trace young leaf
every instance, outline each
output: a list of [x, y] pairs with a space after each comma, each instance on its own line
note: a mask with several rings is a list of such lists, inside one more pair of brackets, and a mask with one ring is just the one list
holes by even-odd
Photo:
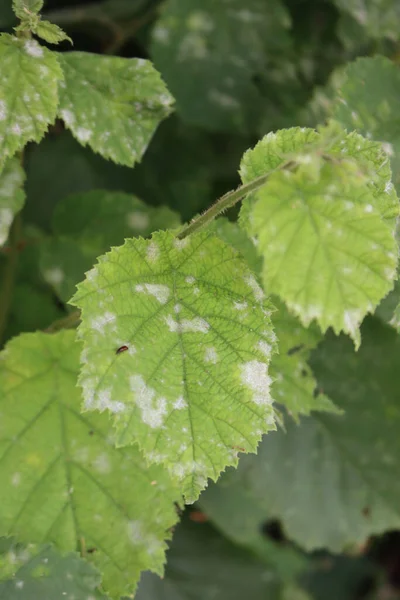
[[[259, 116], [266, 102], [253, 78], [259, 73], [265, 73], [266, 52], [278, 54], [288, 45], [287, 29], [290, 25], [290, 17], [280, 0], [269, 0], [268, 4], [261, 0], [247, 0], [245, 7], [242, 0], [232, 0], [228, 3], [204, 0], [200, 3], [196, 0], [169, 0], [153, 30], [152, 41], [152, 57], [177, 100], [177, 107], [185, 121], [210, 129], [245, 130], [257, 128]], [[184, 81], [190, 81], [190, 85], [183, 85]]]
[[142, 569], [150, 569], [162, 573], [166, 531], [177, 520], [173, 502], [179, 496], [162, 467], [147, 467], [136, 446], [117, 450], [110, 436], [107, 417], [98, 414], [80, 415], [80, 392], [76, 385], [79, 361], [80, 344], [75, 342], [75, 332], [63, 331], [56, 334], [26, 334], [12, 340], [3, 352], [0, 370], [1, 405], [0, 444], [0, 478], [2, 482], [2, 500], [0, 508], [0, 532], [5, 535], [14, 535], [22, 542], [52, 542], [62, 551], [73, 551], [78, 547], [102, 573], [104, 589], [114, 598], [133, 591]]
[[71, 52], [58, 55], [66, 81], [61, 85], [59, 114], [78, 141], [84, 145], [88, 144], [94, 151], [119, 164], [130, 166], [141, 159], [158, 124], [170, 114], [173, 100], [161, 78], [150, 62], [139, 58], [132, 59], [104, 56], [80, 52]]
[[11, 224], [16, 213], [20, 212], [25, 200], [25, 194], [23, 190], [23, 185], [25, 178], [25, 174], [23, 169], [17, 159], [8, 159], [2, 172], [0, 172], [0, 246], [6, 242]]
[[32, 544], [25, 546], [16, 544], [10, 539], [8, 551], [0, 555], [0, 597], [9, 600], [40, 600], [62, 598], [78, 600], [106, 600], [105, 596], [96, 590], [101, 582], [101, 578], [98, 572], [90, 565], [79, 558], [77, 554], [70, 554], [62, 556], [50, 546], [36, 546]]
[[42, 9], [44, 4], [44, 0], [12, 0], [13, 9], [17, 17], [21, 20], [25, 20], [30, 13], [34, 15], [38, 14]]
[[0, 34], [0, 62], [1, 66], [0, 81], [0, 171], [4, 163], [5, 159], [23, 148], [28, 141], [40, 141], [49, 126], [55, 120], [58, 101], [58, 85], [62, 78], [62, 72], [55, 55], [32, 39], [19, 39], [7, 34]]
[[71, 38], [57, 25], [46, 20], [40, 19], [37, 24], [33, 31], [37, 36], [51, 44], [57, 44], [63, 41], [67, 40], [72, 43]]
[[[400, 72], [397, 65], [382, 55], [368, 58], [359, 58], [355, 62], [348, 64], [344, 72], [345, 80], [340, 87], [339, 94], [333, 113], [334, 117], [345, 127], [349, 129], [356, 129], [361, 133], [380, 141], [390, 157], [393, 171], [393, 179], [396, 186], [400, 185], [400, 121], [398, 111], [398, 98], [400, 94]], [[358, 85], [361, 80], [363, 85]]]
[[[400, 527], [400, 483], [396, 473], [400, 449], [398, 431], [400, 424], [400, 413], [397, 400], [400, 391], [398, 383], [398, 365], [400, 354], [400, 337], [390, 328], [371, 316], [364, 323], [362, 329], [363, 344], [356, 354], [348, 338], [331, 336], [315, 352], [311, 363], [320, 386], [345, 413], [341, 416], [314, 413], [312, 417], [302, 419], [300, 427], [288, 419], [285, 432], [281, 430], [265, 437], [256, 456], [242, 456], [238, 470], [229, 474], [260, 506], [264, 506], [267, 515], [281, 519], [286, 535], [308, 550], [325, 547], [337, 552], [351, 545], [363, 543], [368, 536]], [[225, 484], [222, 478], [218, 485]]]
[[270, 291], [279, 295], [306, 326], [315, 318], [324, 332], [331, 325], [335, 331], [345, 330], [359, 344], [358, 326], [365, 314], [372, 311], [378, 303], [392, 289], [397, 259], [397, 247], [394, 238], [394, 229], [399, 208], [398, 201], [390, 179], [391, 172], [387, 157], [376, 142], [371, 142], [354, 133], [348, 135], [334, 124], [318, 133], [308, 130], [295, 129], [268, 135], [244, 156], [241, 169], [245, 182], [281, 166], [291, 165], [290, 169], [272, 172], [265, 186], [246, 200], [241, 225], [258, 238], [258, 250], [264, 257], [264, 281]]
[[275, 173], [258, 193], [258, 201], [254, 208], [252, 217], [253, 229], [259, 240], [259, 250], [264, 256], [263, 280], [266, 287], [281, 297], [306, 326], [315, 318], [324, 333], [330, 325], [338, 333], [343, 330], [352, 337], [357, 347], [360, 343], [359, 326], [366, 313], [372, 312], [381, 299], [391, 290], [396, 276], [397, 246], [393, 229], [383, 222], [378, 211], [374, 207], [374, 197], [365, 185], [349, 170], [327, 163], [321, 170], [319, 179], [315, 182], [303, 170], [296, 173]]
[[[254, 452], [262, 432], [275, 427], [269, 391], [270, 379], [268, 373], [269, 357], [273, 348], [269, 306], [252, 273], [234, 250], [210, 234], [201, 234], [182, 240], [175, 239], [172, 234], [159, 232], [153, 235], [150, 241], [132, 239], [99, 259], [98, 265], [88, 273], [71, 302], [82, 309], [82, 323], [79, 329], [85, 347], [80, 382], [84, 392], [86, 410], [110, 410], [116, 427], [118, 445], [125, 445], [137, 441], [149, 460], [166, 465], [181, 482], [187, 501], [193, 501], [206, 483], [207, 476], [216, 479], [225, 466], [236, 464], [238, 450]], [[125, 345], [129, 350], [120, 354], [116, 351]]]

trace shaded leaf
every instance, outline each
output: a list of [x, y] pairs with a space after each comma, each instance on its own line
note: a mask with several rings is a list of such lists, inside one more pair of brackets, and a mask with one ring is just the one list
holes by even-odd
[[24, 147], [28, 141], [40, 141], [47, 129], [49, 124], [55, 120], [58, 101], [58, 85], [62, 78], [62, 72], [55, 55], [32, 39], [19, 39], [7, 34], [0, 34], [0, 62], [2, 67], [0, 77], [0, 170], [6, 158], [13, 155]]
[[79, 600], [107, 600], [104, 596], [96, 590], [101, 581], [99, 573], [90, 565], [79, 558], [77, 554], [62, 556], [50, 546], [36, 546], [32, 544], [25, 546], [15, 544], [10, 539], [10, 546], [7, 552], [0, 556], [0, 600], [43, 600], [47, 599], [56, 600], [70, 599]]
[[350, 14], [353, 18], [370, 37], [379, 39], [380, 38], [387, 37], [396, 42], [399, 38], [399, 33], [398, 24], [400, 17], [400, 5], [392, 0], [334, 0], [334, 4], [341, 10]]
[[[248, 0], [245, 7], [241, 0], [220, 1], [204, 0], [200, 3], [196, 0], [187, 1], [169, 0], [153, 30], [152, 39], [152, 56], [176, 99], [178, 111], [187, 122], [211, 129], [223, 129], [245, 131], [255, 128], [265, 102], [254, 80], [257, 73], [265, 71], [267, 48], [272, 55], [279, 52], [288, 45], [287, 30], [290, 24], [289, 15], [279, 0], [270, 0], [267, 4], [262, 0]], [[188, 78], [191, 85], [182, 85]]]
[[[65, 77], [65, 83], [61, 86], [59, 114], [78, 141], [84, 145], [88, 144], [94, 151], [119, 164], [130, 166], [141, 159], [158, 124], [170, 113], [173, 100], [161, 78], [150, 62], [139, 58], [132, 59], [104, 56], [80, 52], [70, 52], [58, 55]], [[84, 87], [86, 94], [81, 94]]]
[[226, 540], [207, 525], [194, 524], [185, 519], [177, 528], [173, 541], [167, 555], [167, 566], [165, 576], [162, 580], [155, 576], [145, 573], [141, 580], [135, 600], [200, 600], [211, 597], [216, 600], [241, 600], [245, 594], [255, 600], [281, 600], [281, 585], [271, 569], [264, 563]]
[[17, 159], [9, 159], [5, 164], [3, 171], [0, 174], [0, 245], [4, 244], [8, 238], [9, 230], [15, 215], [22, 209], [25, 199], [25, 194], [23, 188], [25, 177], [24, 170]]
[[351, 545], [363, 543], [369, 535], [400, 527], [400, 484], [396, 475], [400, 448], [398, 434], [400, 411], [397, 400], [398, 360], [400, 353], [400, 339], [393, 330], [373, 317], [364, 322], [362, 330], [363, 342], [359, 351], [355, 352], [350, 341], [343, 336], [336, 338], [332, 335], [314, 353], [312, 363], [319, 385], [345, 413], [341, 416], [314, 413], [312, 417], [303, 418], [299, 427], [288, 419], [285, 432], [281, 430], [270, 434], [260, 444], [257, 456], [242, 456], [238, 470], [230, 473], [259, 506], [263, 507], [268, 515], [281, 519], [287, 535], [308, 550], [325, 547], [338, 552]]
[[381, 141], [390, 158], [393, 171], [393, 178], [395, 185], [400, 186], [400, 119], [398, 109], [398, 99], [400, 92], [400, 71], [398, 66], [387, 58], [380, 56], [366, 58], [360, 58], [346, 66], [343, 75], [345, 79], [339, 90], [339, 97], [334, 108], [333, 115], [342, 125], [350, 130], [355, 129], [364, 135]]
[[80, 345], [75, 340], [75, 332], [63, 331], [53, 335], [27, 334], [11, 340], [3, 351], [0, 372], [1, 399], [0, 452], [0, 475], [2, 483], [2, 500], [0, 510], [0, 530], [3, 535], [14, 535], [23, 542], [52, 542], [63, 552], [80, 548], [101, 572], [104, 586], [113, 598], [133, 591], [141, 570], [150, 568], [161, 574], [164, 560], [164, 539], [177, 518], [172, 503], [179, 496], [161, 467], [147, 467], [136, 446], [117, 451], [109, 432], [107, 418], [103, 415], [81, 415], [79, 411], [80, 395], [76, 383]]
[[[216, 479], [225, 466], [236, 463], [239, 448], [254, 452], [262, 432], [275, 427], [269, 388], [268, 364], [273, 345], [268, 303], [252, 274], [231, 248], [209, 233], [177, 241], [170, 233], [155, 233], [150, 241], [132, 239], [99, 259], [99, 264], [89, 272], [71, 302], [82, 309], [82, 323], [79, 330], [85, 346], [80, 383], [83, 389], [86, 410], [110, 410], [117, 429], [119, 446], [137, 441], [150, 461], [164, 464], [180, 479], [187, 501], [195, 499], [209, 477]], [[115, 350], [126, 345], [130, 350], [120, 355]]]

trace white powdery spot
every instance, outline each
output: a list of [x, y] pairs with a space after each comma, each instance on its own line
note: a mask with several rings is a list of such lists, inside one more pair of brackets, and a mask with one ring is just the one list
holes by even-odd
[[172, 318], [170, 315], [164, 318], [170, 331], [179, 333], [192, 332], [198, 332], [207, 333], [209, 329], [209, 323], [202, 318], [196, 316], [193, 320], [185, 319], [179, 322]]
[[258, 283], [253, 275], [247, 275], [244, 279], [245, 283], [252, 289], [256, 300], [260, 301], [264, 299], [265, 295], [262, 289]]
[[93, 466], [98, 472], [102, 474], [106, 474], [110, 472], [111, 470], [111, 465], [110, 460], [107, 454], [103, 453], [96, 457], [96, 458], [93, 462]]
[[30, 40], [26, 40], [24, 44], [24, 48], [27, 54], [31, 56], [36, 58], [40, 58], [43, 57], [43, 49], [35, 40], [31, 39]]
[[164, 43], [164, 44], [168, 42], [170, 34], [168, 29], [164, 27], [160, 26], [156, 26], [153, 30], [152, 34], [154, 39], [160, 43]]
[[149, 246], [148, 246], [146, 254], [147, 258], [150, 262], [154, 262], [158, 260], [160, 253], [158, 245], [154, 242], [150, 242]]
[[141, 409], [142, 415], [142, 421], [152, 428], [160, 428], [163, 424], [165, 415], [167, 414], [167, 400], [163, 397], [156, 399], [156, 391], [152, 388], [146, 385], [145, 381], [142, 376], [138, 375], [130, 376], [130, 389], [134, 395], [134, 399], [137, 405]]
[[364, 212], [369, 213], [373, 212], [373, 206], [371, 204], [367, 204], [364, 209]]
[[91, 321], [91, 328], [99, 332], [100, 333], [104, 333], [104, 328], [111, 323], [112, 323], [116, 321], [116, 315], [110, 312], [109, 312], [104, 313], [104, 314], [94, 318]]
[[127, 215], [127, 223], [130, 228], [135, 229], [140, 231], [144, 231], [149, 226], [150, 222], [149, 216], [147, 214], [140, 212], [132, 212]]
[[193, 284], [195, 282], [195, 278], [192, 276], [187, 276], [185, 279], [186, 282], [190, 284]]
[[173, 243], [174, 247], [179, 250], [181, 250], [186, 247], [189, 243], [189, 239], [187, 238], [181, 240], [179, 239], [175, 239]]
[[235, 301], [234, 304], [234, 308], [237, 310], [241, 311], [245, 310], [248, 306], [249, 305], [245, 302], [239, 302]]
[[344, 311], [344, 319], [343, 317], [344, 322], [345, 330], [349, 333], [352, 338], [357, 338], [359, 334], [359, 327], [363, 316], [363, 312], [359, 309], [351, 309]]
[[257, 345], [260, 351], [267, 357], [269, 357], [271, 354], [273, 348], [271, 344], [267, 343], [266, 341], [260, 340]]
[[392, 182], [388, 181], [385, 185], [385, 189], [384, 190], [387, 194], [391, 193], [393, 189], [393, 185]]
[[124, 411], [126, 407], [123, 402], [115, 401], [111, 400], [111, 392], [109, 389], [105, 389], [98, 392], [96, 400], [96, 408], [101, 411], [108, 410], [115, 415]]
[[173, 404], [173, 408], [177, 410], [181, 410], [187, 407], [188, 406], [187, 403], [183, 397], [184, 396], [180, 396]]
[[384, 142], [383, 144], [382, 142], [382, 147], [385, 152], [390, 156], [393, 156], [394, 152], [392, 144], [388, 143], [389, 142]]
[[17, 582], [16, 580], [15, 587], [18, 589], [22, 589], [24, 586], [24, 581], [20, 580], [18, 580]]
[[224, 93], [219, 90], [214, 88], [209, 91], [208, 94], [209, 99], [214, 103], [224, 108], [229, 109], [235, 109], [241, 106], [238, 100], [232, 96], [228, 94]]
[[2, 121], [6, 119], [7, 115], [7, 111], [5, 102], [2, 100], [0, 100], [0, 121]]
[[2, 208], [0, 211], [0, 244], [4, 244], [8, 236], [9, 228], [12, 222], [13, 218], [13, 211], [9, 208]]
[[205, 356], [204, 360], [209, 363], [216, 364], [218, 361], [218, 355], [214, 347], [210, 347], [205, 350]]
[[181, 306], [178, 304], [177, 303], [174, 307], [174, 312], [178, 314], [181, 310]]
[[10, 128], [10, 132], [14, 134], [14, 135], [18, 135], [18, 136], [22, 134], [22, 130], [20, 125], [18, 123], [14, 123]]
[[73, 125], [75, 121], [75, 116], [72, 111], [67, 109], [64, 109], [60, 111], [60, 113], [61, 117], [66, 125], [69, 126], [73, 126]]
[[163, 551], [163, 541], [159, 539], [152, 533], [145, 531], [143, 524], [139, 521], [130, 521], [127, 526], [128, 532], [128, 536], [130, 541], [134, 546], [138, 546], [145, 549], [148, 555], [153, 556]]
[[64, 279], [65, 276], [63, 271], [58, 267], [54, 267], [54, 268], [46, 270], [44, 273], [44, 277], [47, 282], [53, 285], [57, 285], [61, 283]]
[[270, 405], [272, 402], [270, 394], [270, 386], [272, 381], [267, 372], [267, 364], [256, 360], [254, 360], [241, 365], [241, 381], [245, 386], [254, 392], [253, 397], [254, 402], [259, 405]]
[[170, 295], [170, 290], [167, 285], [157, 284], [138, 284], [135, 288], [136, 291], [141, 292], [146, 292], [155, 297], [161, 304], [165, 304], [168, 300]]
[[21, 476], [19, 472], [17, 472], [12, 475], [11, 482], [14, 487], [18, 487], [21, 481]]
[[93, 133], [92, 130], [83, 127], [79, 127], [74, 131], [75, 135], [80, 142], [83, 143], [88, 142], [91, 137]]

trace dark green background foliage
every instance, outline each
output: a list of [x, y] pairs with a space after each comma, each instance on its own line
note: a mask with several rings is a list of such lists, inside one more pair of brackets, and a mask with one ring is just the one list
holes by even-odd
[[[96, 257], [134, 235], [148, 236], [155, 228], [175, 228], [207, 208], [218, 196], [239, 185], [238, 166], [243, 153], [264, 135], [279, 128], [322, 124], [332, 113], [346, 127], [392, 145], [392, 164], [395, 186], [400, 180], [399, 153], [400, 143], [400, 2], [396, 0], [96, 0], [47, 0], [42, 16], [61, 26], [73, 40], [75, 50], [118, 56], [151, 58], [176, 101], [175, 111], [158, 127], [141, 161], [132, 168], [116, 165], [78, 143], [58, 119], [40, 144], [28, 144], [24, 154], [27, 199], [23, 212], [14, 289], [2, 343], [22, 332], [44, 329], [71, 312], [68, 300]], [[399, 296], [397, 289], [362, 326], [363, 345], [357, 354], [348, 338], [329, 335], [313, 353], [310, 362], [317, 380], [316, 394], [325, 393], [348, 415], [345, 423], [335, 414], [315, 413], [296, 424], [282, 413], [283, 428], [265, 437], [256, 456], [244, 456], [237, 471], [229, 470], [203, 493], [197, 505], [187, 508], [170, 544], [165, 577], [144, 573], [136, 596], [137, 600], [239, 600], [247, 596], [255, 600], [378, 600], [400, 597], [400, 533], [393, 531], [371, 539], [370, 532], [383, 531], [387, 513], [400, 527], [399, 448], [400, 419], [398, 374], [400, 361], [399, 337], [388, 324]], [[75, 555], [60, 556], [49, 546], [25, 549], [3, 538], [0, 563], [0, 600], [91, 600], [103, 598], [96, 572]], [[9, 32], [15, 24], [10, 0], [0, 0], [0, 30]], [[376, 55], [382, 76], [376, 82], [374, 64], [351, 61]], [[8, 246], [0, 248], [0, 276], [7, 268]], [[84, 196], [86, 209], [76, 219], [74, 209]], [[126, 225], [125, 213], [139, 214], [136, 224]], [[351, 107], [335, 102], [337, 95], [352, 100]], [[226, 215], [233, 221], [238, 217], [236, 207]], [[327, 538], [336, 555], [323, 549]], [[58, 47], [61, 52], [70, 50], [67, 40]], [[65, 276], [61, 282], [56, 270], [61, 264]], [[344, 68], [351, 62], [344, 85]], [[361, 84], [365, 94], [357, 95]]]

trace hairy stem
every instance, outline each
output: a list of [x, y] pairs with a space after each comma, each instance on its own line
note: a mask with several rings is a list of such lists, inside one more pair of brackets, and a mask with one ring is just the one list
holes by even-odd
[[69, 328], [73, 328], [77, 326], [80, 320], [80, 311], [76, 310], [71, 313], [65, 317], [57, 320], [52, 323], [49, 327], [44, 330], [47, 333], [54, 333], [62, 329]]
[[250, 193], [255, 191], [262, 187], [273, 173], [282, 170], [294, 167], [296, 163], [292, 160], [284, 163], [278, 167], [259, 177], [247, 184], [241, 186], [235, 190], [229, 192], [224, 195], [202, 214], [192, 220], [192, 222], [184, 226], [182, 230], [177, 234], [177, 239], [183, 239], [205, 227], [215, 219], [219, 215], [232, 207]]
[[0, 299], [0, 342], [2, 345], [12, 302], [18, 259], [18, 245], [21, 235], [21, 217], [19, 212], [15, 217], [10, 230], [9, 241], [9, 251], [6, 264], [4, 269], [1, 294]]

